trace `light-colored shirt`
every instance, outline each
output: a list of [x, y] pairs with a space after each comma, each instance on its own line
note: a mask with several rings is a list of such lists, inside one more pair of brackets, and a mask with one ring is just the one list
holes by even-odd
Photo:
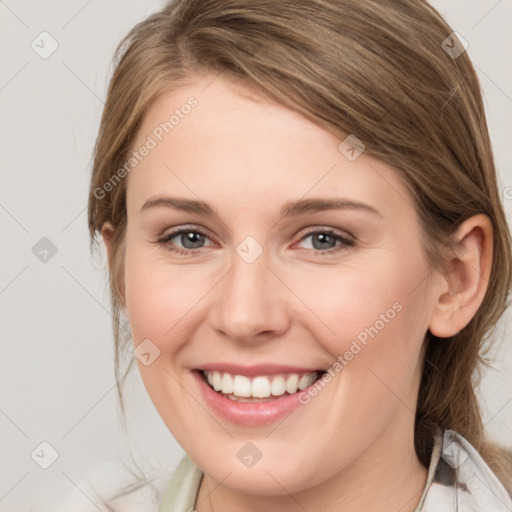
[[[512, 512], [512, 500], [501, 483], [476, 450], [467, 440], [452, 430], [438, 431], [435, 438], [425, 487], [415, 512]], [[173, 474], [159, 506], [158, 512], [194, 512], [199, 488], [203, 473], [189, 457], [185, 456]]]

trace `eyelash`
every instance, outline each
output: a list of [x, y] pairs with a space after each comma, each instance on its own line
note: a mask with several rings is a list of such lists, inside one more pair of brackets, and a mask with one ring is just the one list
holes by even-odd
[[[353, 238], [343, 236], [331, 229], [318, 229], [302, 233], [299, 242], [310, 236], [320, 234], [326, 234], [333, 237], [341, 243], [332, 248], [324, 250], [312, 249], [307, 249], [316, 253], [329, 254], [354, 246], [355, 242]], [[209, 238], [208, 234], [200, 228], [195, 227], [193, 228], [181, 228], [168, 234], [156, 241], [160, 245], [166, 247], [170, 252], [182, 254], [186, 255], [192, 252], [196, 252], [205, 247], [202, 247], [195, 249], [182, 249], [170, 243], [170, 240], [184, 233], [198, 233], [208, 238]]]

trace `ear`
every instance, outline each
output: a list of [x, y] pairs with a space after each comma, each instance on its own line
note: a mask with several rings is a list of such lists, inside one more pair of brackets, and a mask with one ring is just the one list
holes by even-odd
[[[115, 272], [113, 257], [114, 253], [114, 243], [115, 229], [111, 223], [107, 221], [103, 225], [101, 231], [101, 235], [106, 249], [109, 268], [109, 273]], [[120, 300], [120, 305], [123, 310], [125, 309], [125, 304], [124, 287], [122, 282], [119, 286]]]
[[453, 236], [455, 247], [447, 266], [447, 273], [441, 277], [433, 313], [430, 320], [429, 331], [437, 337], [448, 337], [453, 336], [462, 330], [474, 316], [482, 303], [487, 289], [492, 264], [493, 242], [492, 224], [489, 218], [483, 214], [478, 214], [468, 219], [461, 224]]
[[101, 235], [107, 252], [107, 256], [109, 268], [110, 271], [112, 271], [113, 255], [113, 242], [114, 238], [115, 230], [111, 223], [107, 221], [103, 225], [101, 231]]

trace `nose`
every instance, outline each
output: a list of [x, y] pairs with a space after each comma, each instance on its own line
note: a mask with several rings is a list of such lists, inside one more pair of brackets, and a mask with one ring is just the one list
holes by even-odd
[[227, 337], [242, 343], [255, 343], [274, 338], [286, 332], [290, 324], [290, 310], [288, 306], [289, 297], [286, 296], [286, 287], [267, 266], [267, 262], [264, 254], [249, 264], [235, 253], [231, 270], [227, 273], [216, 288], [217, 292], [216, 298], [210, 310], [210, 316], [211, 324], [216, 331]]

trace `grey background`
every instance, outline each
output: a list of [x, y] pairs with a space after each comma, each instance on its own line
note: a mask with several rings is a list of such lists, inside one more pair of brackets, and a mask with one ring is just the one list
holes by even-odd
[[[113, 367], [113, 349], [104, 260], [90, 258], [86, 221], [86, 203], [92, 151], [107, 86], [112, 53], [118, 41], [137, 22], [163, 5], [161, 1], [84, 0], [40, 2], [25, 0], [0, 0], [0, 185], [0, 218], [1, 224], [0, 279], [1, 348], [0, 369], [0, 446], [2, 457], [0, 480], [0, 510], [22, 509], [29, 501], [43, 504], [74, 489], [90, 501], [80, 483], [91, 471], [108, 461], [129, 460], [128, 453], [139, 461], [148, 461], [166, 475], [176, 466], [183, 453], [163, 424], [146, 395], [136, 371], [127, 385], [129, 435], [119, 426]], [[512, 0], [437, 0], [433, 3], [469, 44], [468, 51], [478, 71], [483, 86], [490, 129], [508, 217], [512, 215], [512, 152], [510, 146], [512, 115]], [[497, 329], [496, 370], [484, 373], [481, 402], [487, 427], [492, 437], [504, 444], [512, 445], [512, 374], [511, 315], [509, 310]], [[58, 50], [45, 60], [30, 47], [33, 40], [45, 30], [58, 42]], [[45, 471], [30, 455], [45, 440], [60, 454], [55, 462]], [[50, 239], [58, 251], [42, 263], [31, 250], [44, 236]]]

